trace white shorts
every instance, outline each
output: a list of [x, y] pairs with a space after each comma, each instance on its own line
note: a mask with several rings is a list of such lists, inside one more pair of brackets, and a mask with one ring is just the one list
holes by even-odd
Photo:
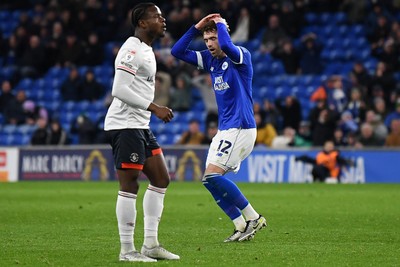
[[226, 130], [218, 131], [213, 139], [209, 149], [207, 158], [206, 163], [206, 168], [210, 163], [219, 167], [227, 171], [234, 171], [235, 173], [239, 171], [241, 162], [250, 154], [253, 149], [255, 142], [257, 133], [256, 128], [246, 129], [241, 129], [233, 128]]

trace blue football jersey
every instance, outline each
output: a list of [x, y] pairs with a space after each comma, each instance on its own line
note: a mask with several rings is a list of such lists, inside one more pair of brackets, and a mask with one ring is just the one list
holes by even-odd
[[231, 41], [225, 25], [217, 23], [219, 43], [223, 42], [225, 49], [226, 57], [220, 59], [213, 57], [208, 50], [200, 51], [193, 51], [188, 48], [191, 42], [200, 32], [193, 26], [180, 38], [172, 48], [172, 54], [178, 58], [205, 70], [209, 72], [211, 75], [218, 108], [219, 126], [219, 130], [226, 130], [232, 128], [241, 128], [243, 129], [256, 128], [253, 109], [252, 90], [253, 67], [251, 61], [251, 54], [246, 48], [233, 45]]

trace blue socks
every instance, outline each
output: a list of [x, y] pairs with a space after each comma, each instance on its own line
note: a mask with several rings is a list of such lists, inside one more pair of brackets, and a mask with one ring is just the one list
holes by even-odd
[[210, 192], [221, 209], [229, 216], [231, 220], [235, 219], [241, 215], [241, 211], [249, 204], [248, 200], [247, 200], [236, 185], [236, 184], [231, 181], [220, 174], [209, 174], [204, 176], [203, 180], [203, 184]]

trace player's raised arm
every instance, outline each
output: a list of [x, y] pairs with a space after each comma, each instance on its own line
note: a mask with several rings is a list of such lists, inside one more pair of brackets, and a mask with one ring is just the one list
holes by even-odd
[[213, 17], [213, 19], [217, 27], [218, 37], [218, 41], [221, 49], [232, 61], [236, 63], [241, 64], [243, 63], [243, 52], [240, 50], [241, 49], [232, 43], [229, 33], [229, 27], [227, 23], [226, 24], [226, 20], [219, 16], [220, 17]]
[[171, 50], [171, 54], [177, 58], [186, 62], [198, 66], [198, 57], [197, 52], [189, 49], [188, 48], [193, 39], [201, 33], [201, 29], [211, 20], [215, 18], [221, 16], [218, 14], [209, 14], [201, 20], [196, 24], [191, 27], [174, 45]]

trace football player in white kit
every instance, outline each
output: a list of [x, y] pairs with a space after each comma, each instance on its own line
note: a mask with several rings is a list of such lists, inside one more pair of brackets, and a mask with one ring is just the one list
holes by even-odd
[[[104, 128], [111, 144], [120, 187], [117, 198], [116, 211], [121, 247], [119, 261], [142, 262], [153, 262], [161, 259], [178, 260], [179, 256], [168, 251], [158, 243], [158, 226], [162, 215], [164, 198], [170, 179], [162, 151], [149, 127], [151, 113], [166, 123], [170, 122], [174, 115], [170, 108], [158, 105], [153, 102], [155, 87], [156, 63], [155, 56], [151, 46], [154, 40], [164, 36], [166, 29], [166, 21], [158, 7], [152, 3], [142, 3], [135, 6], [132, 11], [132, 24], [134, 28], [134, 35], [128, 38], [118, 52], [115, 62], [115, 73], [112, 91], [113, 100], [106, 115]], [[136, 218], [136, 200], [139, 186], [138, 178], [141, 171], [145, 174], [150, 182], [143, 199], [144, 225], [144, 242], [140, 252], [135, 249], [134, 240], [134, 233]]]

